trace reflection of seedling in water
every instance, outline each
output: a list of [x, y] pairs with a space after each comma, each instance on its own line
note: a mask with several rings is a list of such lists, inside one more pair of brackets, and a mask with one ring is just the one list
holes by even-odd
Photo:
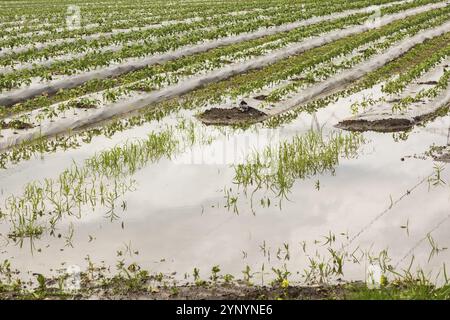
[[393, 139], [395, 142], [406, 141], [409, 137], [409, 132], [405, 131], [403, 132], [396, 132], [392, 134]]
[[244, 276], [243, 280], [249, 285], [251, 285], [251, 279], [253, 278], [254, 272], [253, 274], [249, 265], [248, 264], [242, 272]]
[[407, 236], [409, 236], [409, 219], [407, 219], [406, 224], [402, 225], [401, 224], [401, 228], [406, 230]]
[[200, 270], [198, 268], [194, 268], [193, 272], [194, 282], [197, 284], [200, 280]]
[[74, 232], [74, 228], [73, 223], [70, 223], [68, 233], [66, 237], [65, 235], [65, 246], [68, 247], [72, 247], [73, 249], [73, 243], [72, 243]]
[[[281, 199], [288, 199], [288, 195], [296, 179], [304, 179], [310, 176], [328, 171], [334, 172], [334, 168], [339, 162], [339, 156], [350, 158], [355, 156], [359, 147], [364, 141], [361, 135], [353, 133], [349, 134], [335, 133], [331, 134], [327, 139], [323, 137], [321, 132], [310, 131], [304, 135], [296, 136], [291, 141], [283, 141], [275, 147], [269, 146], [265, 148], [262, 152], [258, 152], [249, 157], [248, 163], [234, 166], [235, 172], [234, 183], [243, 187], [245, 192], [251, 185], [255, 191], [264, 188], [272, 191]], [[269, 167], [277, 170], [271, 174], [267, 174], [266, 170]]]
[[435, 256], [436, 256], [442, 251], [447, 250], [447, 248], [446, 247], [440, 248], [431, 235], [432, 234], [428, 234], [427, 237], [429, 243], [431, 247], [431, 251], [429, 255], [428, 262]]
[[[173, 129], [169, 128], [159, 133], [150, 133], [148, 139], [134, 142], [102, 152], [84, 161], [84, 166], [80, 166], [74, 163], [70, 168], [65, 170], [55, 179], [46, 179], [41, 182], [33, 182], [26, 185], [24, 192], [20, 197], [10, 196], [6, 201], [5, 210], [1, 210], [13, 225], [10, 234], [11, 238], [20, 240], [26, 237], [35, 237], [41, 235], [44, 230], [44, 224], [38, 221], [47, 217], [46, 213], [51, 212], [47, 222], [50, 230], [54, 230], [57, 222], [65, 215], [81, 218], [84, 206], [89, 206], [93, 209], [99, 204], [107, 208], [107, 216], [113, 220], [117, 218], [116, 203], [126, 192], [134, 190], [134, 179], [126, 180], [127, 176], [131, 175], [151, 161], [156, 161], [164, 156], [168, 156], [177, 151], [181, 143], [186, 140], [186, 135], [175, 139]], [[122, 202], [122, 210], [126, 210], [126, 203]], [[230, 206], [236, 200], [230, 199]]]
[[271, 204], [270, 198], [266, 197], [268, 198], [262, 198], [260, 202], [262, 208], [269, 208]]
[[239, 197], [231, 195], [231, 192], [234, 191], [230, 188], [225, 188], [225, 194], [226, 202], [225, 209], [226, 207], [229, 211], [232, 207], [234, 213], [239, 214], [237, 203]]
[[287, 243], [283, 243], [283, 247], [282, 248], [278, 248], [276, 256], [278, 260], [290, 260], [290, 255], [289, 244]]
[[265, 258], [268, 252], [268, 250], [266, 246], [266, 241], [264, 240], [262, 245], [259, 246], [261, 251], [262, 251], [264, 256]]
[[431, 186], [435, 187], [437, 186], [444, 185], [447, 183], [443, 180], [442, 175], [442, 173], [445, 168], [445, 166], [444, 165], [434, 164], [434, 175], [429, 178], [428, 180], [429, 186], [429, 190]]
[[306, 253], [307, 244], [306, 241], [303, 241], [300, 243], [303, 253]]
[[264, 286], [264, 276], [268, 274], [269, 273], [265, 272], [265, 265], [264, 262], [261, 266], [261, 270], [260, 271], [255, 273], [256, 274], [260, 274], [261, 280], [261, 286]]
[[331, 245], [336, 241], [336, 237], [330, 230], [329, 233], [327, 236], [324, 236], [325, 240], [326, 240], [324, 244], [323, 243], [324, 247], [326, 245]]

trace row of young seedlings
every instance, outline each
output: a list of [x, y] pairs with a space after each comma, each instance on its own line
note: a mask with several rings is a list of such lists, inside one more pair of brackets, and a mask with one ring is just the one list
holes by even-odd
[[[7, 73], [0, 75], [0, 87], [4, 90], [18, 87], [24, 84], [30, 84], [33, 78], [39, 77], [46, 80], [51, 79], [52, 75], [63, 74], [70, 75], [77, 72], [89, 70], [93, 68], [108, 65], [112, 62], [116, 62], [133, 57], [140, 57], [157, 53], [165, 52], [191, 44], [198, 43], [206, 40], [210, 40], [252, 31], [264, 27], [281, 25], [298, 20], [299, 16], [288, 16], [283, 13], [282, 18], [278, 19], [273, 18], [262, 23], [257, 21], [249, 23], [239, 23], [234, 26], [209, 30], [209, 25], [204, 23], [208, 29], [204, 30], [196, 30], [181, 37], [177, 36], [167, 37], [167, 32], [176, 32], [173, 26], [158, 29], [143, 31], [143, 33], [157, 33], [165, 36], [164, 41], [153, 43], [140, 43], [126, 47], [116, 52], [105, 52], [101, 53], [95, 52], [89, 53], [83, 58], [79, 60], [57, 61], [49, 66], [37, 66], [36, 68], [26, 69], [12, 73]], [[115, 38], [125, 38], [128, 40], [133, 39], [137, 41], [147, 37], [140, 32], [133, 32], [124, 36], [123, 34], [110, 37], [101, 44], [94, 40], [95, 47], [101, 47], [114, 43]], [[77, 41], [68, 45], [75, 46], [78, 52], [88, 49]], [[45, 51], [47, 57], [58, 52], [54, 47]], [[194, 24], [189, 24], [189, 28], [194, 28]], [[10, 63], [10, 56], [5, 60]], [[301, 17], [306, 16], [302, 12]], [[171, 30], [163, 32], [167, 28]]]
[[[108, 21], [121, 19], [127, 16], [130, 20], [150, 16], [161, 17], [161, 19], [177, 19], [190, 16], [206, 16], [221, 13], [245, 11], [259, 9], [267, 9], [282, 6], [291, 5], [293, 2], [281, 1], [249, 2], [236, 1], [225, 3], [220, 3], [214, 2], [213, 6], [211, 2], [206, 1], [195, 3], [180, 1], [174, 3], [138, 2], [120, 4], [114, 1], [106, 1], [93, 6], [88, 3], [82, 2], [74, 2], [71, 4], [79, 7], [83, 16], [83, 23], [89, 24], [94, 23], [102, 23]], [[15, 10], [11, 5], [7, 5], [8, 10], [2, 10], [1, 14], [2, 20], [2, 26], [29, 25], [48, 23], [56, 25], [62, 25], [66, 23], [68, 4], [60, 2], [57, 8], [53, 7], [48, 3], [44, 6], [40, 5], [34, 6], [28, 6], [22, 5]]]
[[[79, 39], [74, 43], [57, 43], [55, 41], [47, 41], [47, 36], [43, 39], [31, 39], [32, 44], [34, 42], [38, 43], [42, 41], [49, 42], [49, 46], [45, 46], [46, 56], [39, 55], [39, 50], [31, 48], [27, 51], [18, 54], [16, 58], [14, 54], [8, 56], [8, 60], [28, 61], [41, 57], [45, 58], [70, 52], [82, 48], [84, 50], [89, 49], [91, 45], [95, 48], [108, 46], [113, 44], [124, 43], [148, 38], [152, 36], [161, 36], [167, 34], [174, 34], [186, 31], [194, 31], [200, 28], [226, 25], [231, 23], [235, 25], [240, 22], [248, 21], [261, 22], [260, 27], [269, 26], [272, 24], [266, 18], [257, 12], [255, 13], [241, 16], [237, 15], [214, 16], [207, 19], [188, 19], [185, 23], [173, 24], [161, 30], [146, 30], [131, 32], [122, 32], [118, 34], [110, 34], [109, 37], [102, 37], [95, 41], [80, 41], [83, 39]], [[308, 14], [302, 10], [289, 10], [289, 8], [281, 8], [271, 14], [271, 21], [279, 24], [285, 21], [293, 21], [314, 15], [323, 15], [323, 8], [317, 7], [310, 7]], [[345, 7], [341, 9], [332, 7], [339, 11], [345, 9]], [[29, 44], [30, 38], [24, 40]], [[7, 42], [1, 46], [6, 46]], [[330, 12], [327, 9], [325, 13]], [[98, 39], [95, 36], [93, 40]], [[55, 46], [51, 43], [55, 42]], [[75, 48], [74, 44], [78, 45]]]
[[[44, 153], [53, 152], [57, 150], [77, 147], [82, 143], [89, 143], [94, 136], [102, 135], [111, 136], [116, 132], [122, 131], [135, 126], [139, 126], [146, 122], [156, 120], [158, 121], [173, 111], [183, 108], [193, 109], [206, 108], [212, 103], [219, 101], [228, 96], [228, 92], [223, 88], [240, 88], [242, 84], [253, 78], [247, 74], [241, 82], [235, 78], [219, 83], [210, 85], [203, 89], [193, 92], [180, 100], [176, 99], [160, 103], [152, 110], [146, 110], [141, 114], [125, 119], [114, 121], [104, 127], [87, 130], [67, 137], [61, 136], [54, 139], [40, 139], [32, 144], [24, 144], [1, 154], [1, 162], [3, 167], [10, 163], [14, 163], [28, 159], [37, 153]], [[362, 81], [352, 88], [326, 98], [320, 99], [282, 115], [274, 117], [264, 122], [264, 126], [275, 127], [293, 120], [303, 111], [313, 111], [325, 106], [343, 96], [368, 88], [381, 81], [399, 72], [403, 72], [425, 60], [429, 56], [429, 52], [433, 52], [442, 46], [442, 41], [445, 41], [445, 37], [438, 37], [416, 47], [395, 61], [366, 76]], [[257, 72], [255, 76], [263, 80], [266, 76], [265, 72], [271, 74], [274, 70], [262, 70]]]
[[449, 87], [450, 81], [450, 69], [447, 68], [437, 82], [437, 83], [432, 85], [431, 88], [426, 89], [422, 89], [420, 92], [413, 96], [409, 96], [401, 98], [400, 101], [394, 103], [391, 110], [395, 113], [396, 112], [407, 110], [409, 106], [415, 103], [426, 100], [430, 101], [436, 98], [445, 90]]
[[[85, 23], [78, 28], [72, 29], [68, 29], [64, 23], [55, 24], [51, 23], [41, 23], [33, 26], [23, 24], [15, 27], [6, 28], [0, 32], [0, 39], [21, 39], [29, 36], [31, 42], [41, 42], [40, 36], [46, 34], [48, 37], [42, 40], [46, 41], [53, 39], [58, 39], [100, 33], [110, 32], [117, 29], [129, 29], [139, 27], [144, 27], [151, 24], [163, 24], [168, 22], [183, 21], [208, 20], [222, 16], [243, 16], [257, 13], [261, 16], [270, 16], [283, 8], [274, 7], [269, 8], [256, 8], [252, 10], [236, 11], [233, 7], [232, 11], [219, 11], [212, 14], [193, 11], [184, 13], [181, 16], [179, 11], [169, 12], [162, 16], [156, 16], [144, 11], [137, 15], [129, 16], [121, 14], [118, 19], [112, 18], [104, 18], [101, 22], [87, 24]], [[293, 5], [288, 8], [295, 10], [296, 6]]]
[[[138, 39], [146, 39], [150, 40], [161, 36], [164, 34], [170, 35], [187, 33], [197, 29], [201, 30], [207, 27], [212, 27], [216, 28], [236, 25], [239, 23], [248, 23], [267, 20], [267, 16], [256, 13], [243, 15], [215, 15], [204, 19], [198, 18], [188, 18], [181, 20], [162, 21], [161, 23], [151, 23], [140, 25], [131, 25], [127, 27], [117, 28], [102, 26], [102, 30], [96, 30], [96, 28], [88, 28], [88, 30], [68, 31], [63, 29], [59, 32], [55, 31], [50, 35], [42, 31], [35, 35], [23, 34], [19, 37], [0, 40], [0, 46], [11, 49], [1, 54], [6, 57], [2, 59], [2, 64], [7, 63], [11, 65], [15, 62], [32, 61], [39, 57], [45, 59], [68, 52], [72, 48], [76, 45], [75, 49], [79, 52], [82, 50], [97, 49], [116, 44], [130, 45], [137, 42]], [[44, 56], [39, 52], [45, 48], [49, 55]], [[284, 14], [284, 12], [273, 12], [274, 17]]]
[[[160, 89], [167, 86], [175, 84], [192, 76], [197, 75], [221, 68], [230, 64], [249, 60], [255, 57], [269, 53], [283, 45], [285, 46], [292, 41], [297, 41], [311, 35], [317, 35], [324, 31], [323, 25], [316, 28], [312, 28], [303, 32], [296, 32], [287, 38], [283, 38], [263, 43], [257, 46], [252, 46], [254, 43], [243, 45], [238, 45], [237, 48], [229, 48], [226, 50], [217, 50], [217, 52], [209, 52], [203, 55], [196, 57], [183, 59], [191, 64], [187, 64], [182, 61], [176, 61], [167, 65], [162, 68], [158, 67], [154, 69], [164, 69], [157, 73], [147, 70], [141, 73], [143, 75], [154, 73], [145, 80], [138, 80], [117, 89], [100, 92], [102, 95], [102, 102], [92, 97], [99, 97], [99, 92], [79, 99], [59, 104], [56, 107], [43, 109], [36, 119], [39, 122], [47, 118], [52, 119], [60, 114], [64, 115], [65, 111], [76, 108], [91, 108], [103, 104], [115, 102], [122, 96], [126, 96], [131, 94], [132, 90], [146, 91], [147, 92]], [[348, 22], [347, 18], [325, 27], [330, 28], [337, 28]], [[361, 21], [367, 16], [356, 16], [353, 21]], [[29, 121], [23, 121], [28, 117], [21, 117], [23, 122], [29, 123]], [[134, 75], [130, 75], [129, 79], [135, 80]], [[8, 107], [5, 112], [12, 112]], [[38, 106], [34, 101], [33, 107]]]
[[394, 113], [404, 111], [412, 104], [426, 98], [431, 99], [436, 98], [438, 94], [445, 90], [447, 85], [446, 71], [438, 83], [432, 84], [430, 88], [424, 89], [416, 95], [412, 96], [408, 95], [404, 96], [404, 90], [420, 77], [448, 59], [450, 52], [450, 46], [445, 44], [450, 40], [450, 32], [441, 38], [441, 43], [445, 45], [438, 47], [434, 52], [430, 52], [428, 56], [410, 69], [391, 79], [382, 85], [381, 90], [385, 95], [377, 99], [369, 98], [359, 102], [355, 102], [352, 106], [353, 112], [351, 113], [356, 114], [361, 111], [365, 111], [370, 107], [393, 99], [396, 100], [400, 100], [392, 104], [392, 112]]
[[[309, 67], [301, 77], [301, 81], [296, 81], [280, 87], [270, 92], [265, 99], [266, 103], [264, 104], [278, 103], [289, 97], [289, 95], [296, 93], [305, 88], [309, 85], [315, 83], [322, 81], [339, 72], [340, 71], [350, 69], [362, 62], [381, 53], [396, 43], [421, 31], [424, 26], [425, 25], [417, 24], [409, 28], [405, 28], [373, 41], [365, 44], [358, 48], [353, 48], [353, 52], [350, 53], [351, 57], [348, 59], [342, 59], [342, 61], [327, 63], [323, 67], [318, 70], [314, 68], [310, 71]], [[440, 20], [438, 16], [437, 19], [428, 20], [426, 24], [431, 27], [439, 24], [446, 20], [444, 18]]]
[[[324, 107], [341, 99], [357, 93], [371, 88], [378, 84], [398, 78], [399, 75], [415, 67], [429, 58], [434, 53], [442, 49], [444, 43], [448, 42], [449, 33], [445, 35], [431, 39], [413, 48], [404, 55], [382, 67], [365, 75], [362, 79], [346, 89], [330, 95], [310, 102], [297, 108], [276, 116], [270, 118], [262, 123], [268, 127], [277, 127], [289, 123], [297, 118], [300, 113], [307, 112], [314, 112]], [[356, 113], [361, 109], [365, 109], [369, 106], [377, 104], [380, 100], [368, 98], [351, 106], [352, 113]]]
[[[376, 49], [380, 50], [388, 46], [392, 43], [408, 35], [413, 34], [424, 27], [440, 23], [444, 20], [445, 22], [447, 12], [443, 11], [433, 19], [429, 20], [429, 15], [421, 16], [419, 20], [414, 21], [413, 27], [401, 31], [378, 44], [378, 48], [374, 48], [364, 51], [364, 53], [354, 57], [348, 61], [340, 64], [339, 66], [333, 65], [327, 67], [322, 67], [322, 70], [315, 70], [323, 74], [327, 74], [331, 71], [336, 72], [343, 68], [349, 68], [358, 62], [362, 59], [366, 59], [378, 52]], [[99, 102], [92, 99], [82, 98], [76, 102], [72, 101], [68, 103], [59, 104], [56, 108], [44, 110], [39, 116], [38, 122], [45, 118], [54, 118], [59, 112], [64, 112], [70, 108], [76, 107], [81, 108], [88, 108], [97, 106]], [[350, 53], [359, 46], [368, 44], [364, 43], [353, 42], [351, 46], [347, 45], [343, 47], [347, 50], [333, 51], [323, 59], [318, 61], [308, 61], [309, 65], [302, 64], [297, 70], [311, 68], [327, 59], [332, 59]], [[129, 92], [126, 87], [116, 90], [116, 94], [112, 94], [112, 91], [108, 90], [103, 93], [104, 102], [115, 101], [121, 95], [128, 94]], [[151, 90], [157, 89], [158, 85], [153, 84], [148, 80], [146, 84], [142, 83], [132, 86], [131, 89], [135, 88]], [[155, 78], [170, 84], [170, 78], [166, 73], [164, 76], [157, 75]], [[377, 41], [377, 37], [366, 39], [362, 42], [373, 41]], [[180, 79], [174, 78], [173, 83], [177, 83]], [[425, 21], [427, 23], [417, 24], [418, 21]], [[291, 85], [291, 89], [296, 87], [296, 85]], [[388, 30], [391, 32], [396, 28]], [[150, 88], [144, 87], [150, 85]], [[281, 81], [279, 79], [274, 81]]]
[[255, 40], [248, 41], [225, 47], [214, 49], [208, 52], [182, 58], [159, 65], [151, 66], [119, 76], [114, 79], [105, 79], [88, 81], [88, 82], [79, 87], [71, 89], [61, 90], [53, 96], [41, 96], [9, 108], [2, 108], [3, 117], [9, 113], [14, 113], [48, 106], [54, 102], [71, 99], [77, 96], [82, 96], [87, 93], [94, 92], [104, 89], [111, 89], [118, 86], [135, 86], [136, 89], [141, 89], [147, 91], [159, 87], [174, 75], [175, 79], [180, 76], [189, 76], [201, 72], [219, 68], [237, 61], [247, 60], [264, 54], [288, 45], [291, 43], [300, 41], [308, 37], [318, 35], [325, 32], [361, 22], [368, 17], [366, 15], [357, 15], [355, 16], [310, 26], [285, 33], [270, 36]]
[[30, 40], [27, 36], [23, 38], [24, 44], [20, 44], [17, 39], [4, 40], [1, 47], [11, 47], [11, 49], [4, 50], [0, 59], [1, 65], [5, 66], [20, 67], [20, 63], [29, 62], [43, 62], [60, 57], [72, 53], [82, 53], [85, 51], [105, 51], [109, 48], [132, 47], [138, 47], [139, 44], [152, 42], [160, 39], [164, 36], [175, 36], [173, 35], [185, 36], [203, 31], [222, 30], [227, 27], [235, 27], [247, 23], [263, 21], [268, 18], [256, 16], [227, 16], [211, 17], [205, 20], [197, 19], [193, 19], [173, 21], [168, 21], [161, 24], [150, 24], [145, 26], [114, 30], [102, 33], [94, 33], [90, 34], [83, 33], [78, 36], [62, 38], [49, 39], [47, 35], [42, 35], [40, 39], [34, 39]]

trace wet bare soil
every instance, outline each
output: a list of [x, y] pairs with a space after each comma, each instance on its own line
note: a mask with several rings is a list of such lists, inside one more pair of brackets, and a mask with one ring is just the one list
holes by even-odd
[[298, 287], [278, 288], [254, 286], [222, 285], [212, 287], [190, 286], [176, 287], [176, 289], [161, 289], [157, 292], [139, 292], [124, 296], [118, 295], [111, 295], [107, 293], [98, 297], [102, 299], [153, 299], [164, 300], [168, 299], [183, 300], [272, 300], [282, 298], [293, 300], [311, 300], [334, 299], [342, 299], [345, 295], [344, 289], [338, 286], [334, 287], [326, 287], [322, 286], [312, 287]]
[[118, 282], [105, 286], [101, 286], [82, 290], [77, 293], [62, 293], [55, 290], [48, 290], [45, 292], [37, 292], [25, 294], [16, 292], [0, 292], [0, 300], [19, 299], [44, 299], [48, 300], [65, 299], [121, 300], [274, 300], [278, 299], [295, 300], [314, 300], [337, 299], [345, 299], [350, 292], [348, 287], [340, 285], [292, 286], [287, 287], [255, 286], [235, 283], [231, 284], [218, 284], [171, 286], [162, 286], [150, 288], [129, 289], [125, 279], [124, 283]]
[[268, 116], [264, 113], [249, 106], [244, 107], [240, 108], [237, 107], [224, 109], [220, 108], [213, 108], [206, 111], [197, 117], [205, 124], [208, 125], [230, 125], [249, 124], [259, 122], [265, 120]]

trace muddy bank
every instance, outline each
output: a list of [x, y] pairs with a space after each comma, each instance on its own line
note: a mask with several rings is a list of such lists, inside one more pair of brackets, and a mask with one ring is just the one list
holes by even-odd
[[247, 105], [247, 104], [241, 102], [241, 107], [228, 108], [224, 109], [220, 108], [213, 108], [206, 111], [200, 115], [198, 117], [203, 124], [210, 125], [231, 125], [250, 124], [262, 121], [267, 118], [267, 114]]
[[125, 295], [115, 294], [110, 292], [104, 291], [97, 295], [90, 296], [93, 298], [104, 299], [148, 299], [165, 300], [169, 299], [182, 300], [273, 300], [285, 297], [286, 299], [297, 300], [311, 300], [334, 299], [345, 299], [345, 289], [340, 286], [290, 287], [286, 288], [280, 288], [264, 286], [241, 286], [234, 284], [232, 285], [221, 285], [209, 287], [190, 285], [182, 286], [175, 289], [159, 288], [151, 292], [137, 292]]
[[243, 283], [217, 283], [175, 285], [177, 286], [166, 285], [151, 287], [130, 288], [130, 285], [126, 279], [120, 279], [111, 284], [97, 286], [88, 288], [84, 288], [76, 292], [68, 293], [59, 290], [55, 288], [40, 289], [29, 291], [14, 291], [0, 290], [0, 300], [42, 299], [49, 300], [71, 299], [80, 300], [275, 300], [279, 299], [292, 300], [324, 300], [335, 299], [342, 300], [350, 297], [353, 289], [358, 287], [362, 287], [364, 283], [359, 283], [336, 285], [292, 286], [283, 287], [279, 285], [271, 286], [250, 285]]

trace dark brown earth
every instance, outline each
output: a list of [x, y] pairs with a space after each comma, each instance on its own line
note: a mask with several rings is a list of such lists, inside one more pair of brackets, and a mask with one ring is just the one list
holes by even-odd
[[172, 288], [159, 288], [150, 292], [137, 292], [124, 296], [107, 294], [97, 296], [101, 299], [156, 299], [197, 300], [272, 300], [277, 299], [304, 300], [339, 299], [344, 298], [345, 294], [344, 288], [337, 286], [296, 287], [278, 288], [255, 286], [250, 286], [226, 285], [225, 284], [210, 287], [196, 286], [191, 285]]
[[84, 289], [74, 294], [62, 293], [57, 290], [48, 289], [44, 292], [37, 292], [25, 294], [16, 292], [0, 292], [0, 300], [17, 299], [76, 299], [115, 300], [275, 300], [279, 299], [300, 300], [306, 300], [345, 299], [350, 292], [348, 286], [342, 285], [291, 286], [284, 288], [280, 287], [262, 286], [254, 286], [243, 284], [232, 283], [228, 284], [216, 284], [175, 286], [163, 286], [133, 289], [128, 287], [127, 283], [123, 283], [117, 282], [112, 285], [100, 286], [93, 288]]
[[217, 108], [213, 108], [206, 111], [197, 117], [205, 124], [208, 125], [231, 125], [250, 124], [262, 121], [267, 119], [268, 115], [249, 106], [245, 108]]

